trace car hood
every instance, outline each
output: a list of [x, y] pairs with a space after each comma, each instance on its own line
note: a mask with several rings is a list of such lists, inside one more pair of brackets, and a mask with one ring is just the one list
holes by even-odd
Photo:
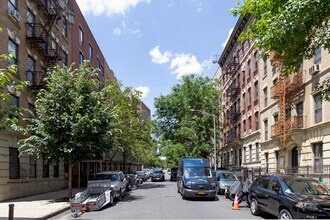
[[313, 202], [318, 204], [322, 207], [326, 208], [330, 208], [330, 195], [307, 195], [293, 194], [289, 194], [290, 196], [291, 197], [299, 201], [304, 202]]
[[211, 178], [204, 179], [190, 178], [185, 178], [186, 182], [188, 182], [188, 181], [192, 183], [194, 185], [208, 185], [214, 182], [215, 181]]

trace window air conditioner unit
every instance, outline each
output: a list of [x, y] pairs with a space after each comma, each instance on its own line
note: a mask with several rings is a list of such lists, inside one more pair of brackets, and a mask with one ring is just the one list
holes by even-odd
[[313, 66], [309, 68], [309, 74], [313, 75], [319, 72], [320, 70], [320, 65], [318, 64], [314, 64]]
[[20, 13], [16, 10], [9, 10], [9, 14], [13, 17], [18, 21], [20, 21], [21, 17]]

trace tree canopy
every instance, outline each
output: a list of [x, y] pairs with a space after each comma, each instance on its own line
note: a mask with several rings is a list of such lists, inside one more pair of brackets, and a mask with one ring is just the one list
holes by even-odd
[[330, 50], [329, 22], [330, 16], [330, 1], [326, 0], [247, 0], [242, 3], [238, 2], [236, 8], [232, 9], [233, 15], [250, 16], [253, 18], [247, 27], [242, 33], [240, 37], [242, 41], [250, 39], [254, 41], [255, 47], [261, 49], [264, 53], [275, 52], [276, 58], [282, 61], [285, 74], [289, 74], [299, 70], [301, 64], [304, 59], [309, 59], [313, 57], [317, 48], [322, 47]]
[[[182, 78], [182, 84], [178, 84], [172, 87], [171, 93], [167, 95], [163, 95], [155, 99], [155, 107], [156, 109], [154, 117], [156, 132], [157, 137], [162, 156], [165, 156], [169, 165], [177, 165], [178, 161], [181, 157], [206, 157], [210, 155], [211, 149], [213, 149], [213, 117], [209, 114], [214, 114], [217, 119], [220, 111], [220, 93], [218, 81], [212, 81], [206, 77], [190, 75]], [[217, 120], [217, 130], [220, 128]]]

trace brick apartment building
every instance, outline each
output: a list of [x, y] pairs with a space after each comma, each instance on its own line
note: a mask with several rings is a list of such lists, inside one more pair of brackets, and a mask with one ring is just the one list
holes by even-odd
[[[108, 65], [76, 2], [72, 0], [28, 0], [24, 1], [12, 0], [1, 0], [0, 12], [3, 16], [0, 21], [0, 26], [3, 30], [0, 34], [0, 54], [7, 54], [11, 52], [16, 53], [16, 60], [10, 61], [18, 66], [18, 73], [15, 79], [29, 81], [31, 85], [24, 91], [20, 93], [16, 92], [12, 94], [13, 100], [11, 104], [20, 107], [28, 108], [33, 110], [37, 92], [45, 86], [43, 79], [48, 69], [56, 65], [69, 66], [74, 62], [76, 68], [84, 60], [90, 60], [90, 66], [101, 69], [100, 80], [104, 86], [107, 80], [116, 80], [113, 72]], [[19, 153], [17, 145], [18, 140], [24, 137], [20, 134], [7, 130], [0, 132], [0, 201], [35, 194], [61, 189], [67, 187], [67, 170], [63, 162], [56, 164], [46, 164], [40, 160], [36, 160], [31, 156], [25, 155], [18, 157]], [[79, 186], [83, 175], [86, 181], [90, 175], [105, 169], [124, 169], [123, 156], [120, 152], [116, 155], [101, 155], [97, 160], [84, 162], [74, 170], [75, 180], [75, 186]], [[8, 61], [0, 61], [0, 67], [8, 66]], [[127, 161], [135, 161], [127, 156]], [[112, 157], [111, 164], [108, 158]]]
[[229, 168], [242, 167], [251, 168], [260, 168], [263, 173], [296, 173], [305, 174], [315, 177], [323, 177], [325, 183], [329, 185], [330, 173], [330, 114], [325, 110], [330, 108], [330, 102], [322, 102], [319, 93], [315, 90], [317, 83], [321, 82], [330, 75], [330, 53], [322, 48], [317, 48], [313, 59], [303, 61], [300, 71], [287, 77], [282, 77], [279, 65], [273, 60], [271, 55], [268, 59], [260, 59], [258, 50], [253, 47], [253, 42], [238, 42], [238, 36], [248, 23], [250, 18], [240, 17], [218, 62], [220, 66], [214, 77], [222, 79], [223, 85], [223, 92], [222, 99], [225, 110], [222, 119], [223, 124], [222, 139], [222, 146], [220, 150], [221, 166]]

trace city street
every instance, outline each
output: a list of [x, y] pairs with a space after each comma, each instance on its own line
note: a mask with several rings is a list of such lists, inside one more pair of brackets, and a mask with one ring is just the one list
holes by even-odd
[[[214, 201], [198, 200], [182, 200], [181, 196], [177, 193], [176, 182], [170, 182], [168, 179], [164, 182], [146, 182], [139, 186], [138, 189], [127, 194], [121, 201], [117, 201], [112, 207], [106, 207], [100, 211], [91, 212], [87, 212], [76, 218], [77, 219], [263, 219], [276, 218], [268, 215], [263, 215], [259, 217], [251, 215], [250, 211], [244, 202], [241, 205], [240, 210], [232, 210], [231, 203], [228, 199], [223, 199], [223, 195], [218, 195], [218, 199]], [[52, 218], [53, 219], [72, 219], [70, 210], [63, 213]]]

